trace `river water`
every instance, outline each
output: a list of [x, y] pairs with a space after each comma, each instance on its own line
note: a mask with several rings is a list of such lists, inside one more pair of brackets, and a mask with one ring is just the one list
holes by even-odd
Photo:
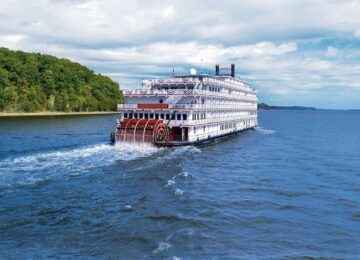
[[145, 258], [152, 259], [268, 259], [314, 257], [345, 258], [360, 258], [360, 111], [259, 111], [260, 127], [219, 143], [202, 147], [156, 148], [149, 146], [113, 146], [109, 144], [109, 133], [113, 131], [116, 115], [60, 117], [0, 118], [0, 258], [91, 257], [133, 259]]

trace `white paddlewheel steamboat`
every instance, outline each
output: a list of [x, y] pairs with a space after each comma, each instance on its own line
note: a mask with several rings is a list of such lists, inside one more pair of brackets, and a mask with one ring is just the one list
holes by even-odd
[[235, 77], [235, 65], [231, 64], [231, 74], [220, 74], [220, 68], [217, 64], [215, 75], [198, 74], [193, 70], [188, 76], [172, 76], [172, 78], [144, 80], [142, 84], [142, 89], [126, 90], [124, 94], [126, 103], [118, 105], [117, 109], [121, 116], [117, 121], [116, 131], [112, 135], [112, 142], [138, 142], [152, 143], [158, 146], [178, 146], [205, 143], [249, 129], [257, 127], [257, 100], [256, 91], [245, 82]]

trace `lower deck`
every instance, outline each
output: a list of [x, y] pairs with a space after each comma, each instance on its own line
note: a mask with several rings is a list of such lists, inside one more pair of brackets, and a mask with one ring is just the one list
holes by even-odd
[[252, 130], [258, 125], [254, 125], [254, 126], [238, 130], [234, 130], [229, 132], [217, 135], [209, 136], [206, 138], [199, 138], [194, 141], [190, 141], [186, 140], [182, 141], [166, 141], [156, 142], [155, 145], [161, 147], [174, 147], [192, 145], [202, 145], [214, 142], [215, 141], [225, 138], [230, 137], [239, 133], [242, 132], [252, 129]]

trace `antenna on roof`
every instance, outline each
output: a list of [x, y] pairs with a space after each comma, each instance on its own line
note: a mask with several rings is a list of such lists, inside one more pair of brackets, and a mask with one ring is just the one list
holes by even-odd
[[173, 67], [172, 77], [174, 78], [176, 76], [175, 73], [174, 69]]
[[200, 74], [203, 74], [203, 70], [202, 72], [203, 66], [203, 58], [201, 58], [201, 65], [200, 70]]

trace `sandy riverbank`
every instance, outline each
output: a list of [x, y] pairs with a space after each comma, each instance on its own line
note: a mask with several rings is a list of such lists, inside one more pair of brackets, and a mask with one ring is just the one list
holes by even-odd
[[107, 111], [99, 111], [97, 112], [45, 112], [25, 113], [8, 113], [0, 112], [0, 117], [15, 117], [34, 116], [64, 116], [71, 115], [69, 116], [84, 115], [101, 115], [112, 114], [116, 114], [119, 112]]

